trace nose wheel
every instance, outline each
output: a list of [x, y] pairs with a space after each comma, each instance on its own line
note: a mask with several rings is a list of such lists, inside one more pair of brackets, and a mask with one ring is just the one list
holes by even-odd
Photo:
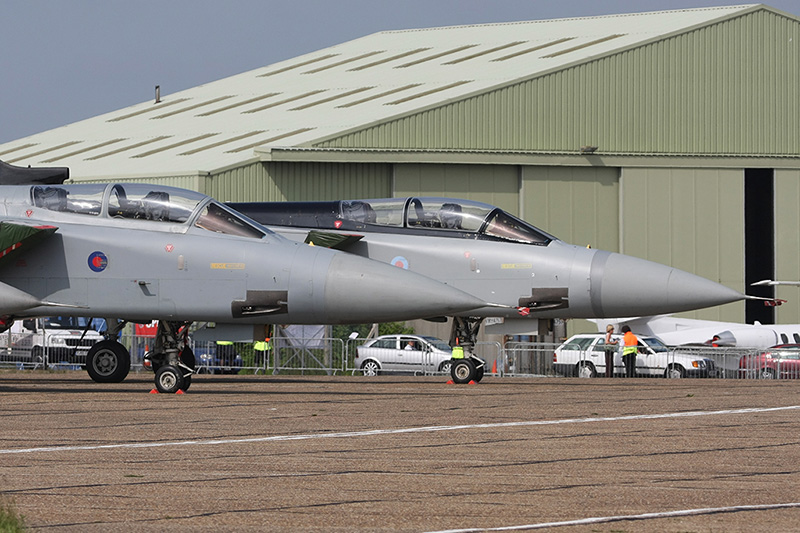
[[478, 382], [483, 378], [485, 371], [485, 362], [474, 356], [467, 358], [451, 360], [451, 376], [454, 383], [459, 384], [466, 384], [472, 381]]

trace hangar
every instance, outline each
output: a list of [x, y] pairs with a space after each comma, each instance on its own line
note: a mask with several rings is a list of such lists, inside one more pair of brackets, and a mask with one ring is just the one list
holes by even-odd
[[[74, 181], [147, 180], [196, 190], [226, 201], [318, 200], [423, 195], [462, 197], [499, 205], [566, 241], [641, 257], [689, 271], [754, 295], [748, 284], [765, 278], [797, 280], [800, 273], [800, 18], [762, 4], [590, 17], [382, 32], [173, 94], [157, 94], [153, 100], [1, 145], [0, 159], [18, 165], [70, 166]], [[793, 287], [780, 287], [761, 294], [790, 300], [779, 310], [737, 303], [693, 313], [693, 317], [727, 321], [800, 322], [800, 295]]]

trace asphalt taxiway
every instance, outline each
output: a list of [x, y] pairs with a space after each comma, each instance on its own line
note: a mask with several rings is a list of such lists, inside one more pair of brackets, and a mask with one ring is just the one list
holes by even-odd
[[61, 373], [0, 371], [0, 493], [23, 514], [30, 531], [422, 531], [556, 528], [560, 531], [793, 531], [800, 517], [800, 382], [733, 380], [486, 378], [478, 385], [447, 385], [443, 377], [279, 376], [197, 376], [186, 395], [151, 395], [152, 375], [135, 373], [119, 385], [96, 385], [83, 372]]

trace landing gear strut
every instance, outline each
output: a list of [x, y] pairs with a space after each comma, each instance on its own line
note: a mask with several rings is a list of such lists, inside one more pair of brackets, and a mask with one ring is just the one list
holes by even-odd
[[143, 366], [155, 372], [155, 386], [159, 393], [174, 393], [180, 390], [188, 390], [192, 376], [195, 372], [195, 357], [187, 343], [189, 322], [159, 321], [153, 350], [145, 354]]
[[464, 351], [459, 354], [457, 350], [451, 361], [451, 376], [454, 383], [463, 384], [473, 381], [478, 382], [483, 378], [485, 371], [485, 361], [473, 353], [474, 347], [479, 329], [483, 319], [476, 317], [454, 317], [450, 340], [450, 346], [459, 347]]
[[[159, 392], [172, 393], [189, 388], [196, 363], [195, 356], [187, 343], [189, 322], [160, 321], [154, 343], [154, 349], [145, 355], [143, 366], [155, 372], [155, 385]], [[119, 333], [128, 322], [114, 319], [107, 319], [108, 329], [104, 334], [105, 339], [93, 345], [87, 353], [86, 362], [86, 369], [89, 375], [95, 382], [106, 383], [120, 383], [128, 375], [130, 367], [130, 354], [126, 347], [116, 340]]]

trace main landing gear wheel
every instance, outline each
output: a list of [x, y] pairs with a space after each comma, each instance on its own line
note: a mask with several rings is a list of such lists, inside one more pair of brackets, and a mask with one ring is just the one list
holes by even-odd
[[155, 382], [158, 392], [163, 393], [175, 393], [179, 390], [185, 390], [186, 386], [183, 372], [180, 368], [170, 365], [163, 365], [156, 371]]
[[458, 384], [465, 384], [476, 379], [477, 374], [477, 370], [473, 362], [469, 359], [459, 359], [452, 364], [451, 369], [451, 376], [454, 382]]
[[179, 357], [181, 364], [191, 370], [191, 373], [184, 372], [183, 380], [184, 382], [183, 390], [187, 391], [191, 384], [192, 378], [196, 365], [196, 360], [192, 350], [189, 346], [185, 346], [180, 352]]
[[123, 381], [128, 374], [130, 369], [130, 355], [127, 349], [123, 345], [116, 341], [112, 340], [105, 340], [94, 344], [89, 350], [86, 357], [86, 370], [93, 381], [100, 383], [118, 383]]

